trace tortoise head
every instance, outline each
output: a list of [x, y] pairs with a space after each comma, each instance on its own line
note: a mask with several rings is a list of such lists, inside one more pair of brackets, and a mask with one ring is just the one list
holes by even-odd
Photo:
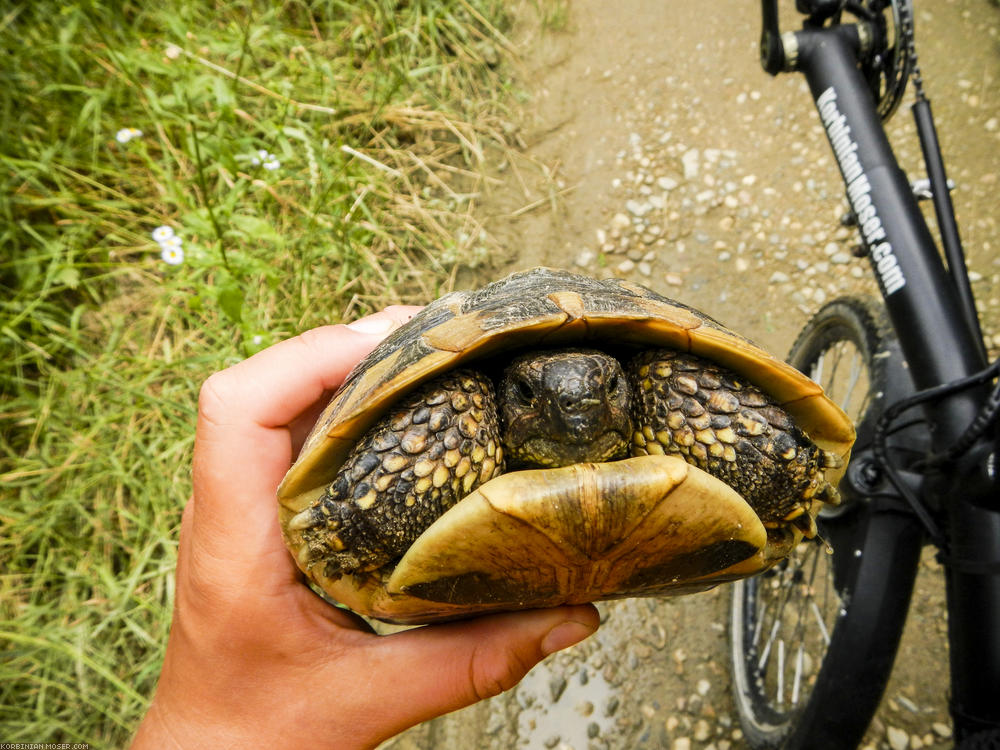
[[600, 351], [583, 349], [563, 349], [554, 351], [531, 352], [515, 358], [504, 370], [498, 389], [498, 404], [503, 426], [504, 450], [511, 467], [561, 467], [583, 462], [602, 462], [625, 456], [632, 435], [631, 394], [627, 379], [618, 360]]

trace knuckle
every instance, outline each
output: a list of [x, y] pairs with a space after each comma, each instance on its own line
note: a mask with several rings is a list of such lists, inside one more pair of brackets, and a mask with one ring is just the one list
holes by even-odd
[[228, 400], [227, 371], [219, 371], [208, 377], [201, 386], [198, 399], [198, 411], [200, 416], [211, 422], [216, 422], [225, 410]]

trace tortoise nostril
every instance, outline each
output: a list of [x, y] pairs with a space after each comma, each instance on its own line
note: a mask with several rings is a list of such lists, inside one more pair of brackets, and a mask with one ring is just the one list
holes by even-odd
[[600, 399], [596, 398], [591, 394], [578, 392], [571, 393], [563, 392], [558, 395], [557, 402], [561, 410], [567, 413], [576, 413], [585, 411], [601, 403]]

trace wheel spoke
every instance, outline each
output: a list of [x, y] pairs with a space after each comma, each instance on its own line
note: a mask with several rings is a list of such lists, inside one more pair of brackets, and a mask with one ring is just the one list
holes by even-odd
[[[751, 746], [781, 746], [803, 708], [809, 705], [828, 671], [823, 668], [828, 659], [849, 660], [856, 655], [841, 652], [834, 634], [849, 600], [834, 586], [832, 549], [819, 537], [811, 542], [803, 541], [785, 560], [753, 580], [741, 584], [740, 597], [734, 596], [733, 633], [743, 634], [738, 643], [734, 638], [733, 667], [740, 688], [735, 698]], [[874, 325], [851, 304], [838, 300], [809, 324], [795, 345], [789, 361], [807, 375], [857, 424], [861, 423], [881, 386], [880, 370], [870, 369], [882, 346], [872, 344]], [[835, 522], [836, 514], [819, 518], [821, 526]]]

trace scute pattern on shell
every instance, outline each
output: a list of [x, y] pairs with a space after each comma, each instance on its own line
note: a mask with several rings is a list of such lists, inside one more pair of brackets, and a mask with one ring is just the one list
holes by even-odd
[[757, 388], [704, 361], [679, 352], [652, 350], [637, 355], [632, 366], [636, 431], [633, 440], [633, 456], [655, 453], [676, 454], [733, 487], [755, 510], [765, 523], [781, 521], [798, 507], [805, 509], [820, 491], [824, 500], [833, 500], [836, 491], [827, 487], [823, 472], [827, 458], [779, 407]]
[[382, 429], [369, 434], [355, 446], [344, 465], [351, 470], [341, 473], [312, 506], [291, 522], [302, 529], [302, 537], [309, 550], [299, 560], [307, 569], [319, 563], [328, 565], [327, 575], [373, 569], [401, 556], [431, 522], [476, 488], [503, 472], [504, 465], [490, 379], [474, 371], [457, 369], [421, 389], [399, 405]]

